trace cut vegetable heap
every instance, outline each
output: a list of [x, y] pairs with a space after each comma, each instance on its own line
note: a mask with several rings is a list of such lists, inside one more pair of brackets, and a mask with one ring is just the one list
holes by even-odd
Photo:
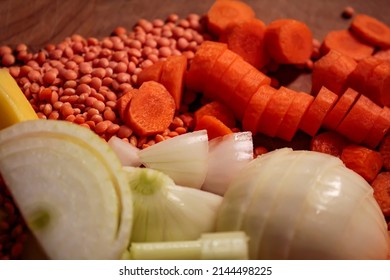
[[0, 131], [0, 171], [27, 224], [50, 259], [118, 259], [129, 243], [133, 215], [130, 190], [119, 160], [106, 143], [90, 130], [64, 121], [34, 120], [18, 123]]

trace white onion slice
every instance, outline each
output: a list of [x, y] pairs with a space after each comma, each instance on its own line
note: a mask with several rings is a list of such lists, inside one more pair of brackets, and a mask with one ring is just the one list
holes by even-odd
[[118, 137], [117, 136], [113, 136], [109, 139], [108, 144], [116, 154], [121, 162], [123, 166], [128, 166], [137, 167], [141, 165], [140, 159], [138, 154], [140, 149], [127, 142], [125, 142]]
[[205, 180], [208, 168], [208, 138], [206, 129], [180, 135], [155, 144], [139, 151], [140, 162], [147, 167], [158, 170], [163, 172], [173, 179], [177, 185], [180, 185], [200, 189]]
[[253, 159], [253, 141], [251, 132], [239, 132], [215, 138], [209, 141], [209, 151], [208, 172], [204, 183], [201, 189], [220, 195], [224, 195], [231, 181], [241, 170], [245, 166]]

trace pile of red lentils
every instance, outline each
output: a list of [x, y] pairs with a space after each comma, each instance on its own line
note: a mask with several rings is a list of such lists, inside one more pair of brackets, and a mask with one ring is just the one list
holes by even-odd
[[[138, 137], [132, 130], [120, 120], [116, 106], [117, 100], [130, 89], [137, 86], [137, 74], [147, 67], [172, 55], [185, 55], [190, 63], [199, 45], [205, 40], [212, 38], [207, 34], [202, 16], [191, 14], [184, 18], [172, 13], [166, 20], [158, 19], [150, 21], [141, 18], [131, 30], [118, 26], [111, 35], [103, 38], [86, 38], [76, 34], [69, 37], [57, 44], [49, 44], [38, 51], [30, 51], [26, 44], [20, 44], [14, 47], [0, 46], [0, 67], [7, 68], [18, 84], [36, 112], [39, 118], [44, 119], [65, 120], [87, 127], [106, 140], [115, 135], [139, 148], [144, 148], [169, 138], [191, 131], [194, 125], [193, 116], [189, 110], [190, 106], [196, 99], [196, 93], [185, 92], [182, 106], [175, 116], [171, 125], [163, 133], [147, 137]], [[16, 259], [21, 257], [26, 228], [1, 179], [0, 184], [0, 259]]]

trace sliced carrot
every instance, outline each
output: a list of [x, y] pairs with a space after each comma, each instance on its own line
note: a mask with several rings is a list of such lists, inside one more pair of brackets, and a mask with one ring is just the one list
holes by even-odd
[[343, 148], [340, 158], [346, 166], [360, 175], [367, 181], [370, 183], [373, 181], [380, 171], [383, 165], [383, 161], [382, 157], [379, 152], [373, 150], [360, 145], [356, 145], [352, 144], [347, 146]]
[[316, 134], [321, 127], [324, 119], [328, 112], [331, 110], [338, 99], [338, 95], [323, 86], [317, 95], [302, 118], [302, 119], [299, 125], [299, 128], [306, 133], [312, 136]]
[[390, 135], [388, 135], [384, 137], [381, 142], [378, 150], [381, 155], [383, 159], [383, 166], [385, 170], [390, 171]]
[[342, 151], [346, 146], [351, 144], [349, 140], [335, 131], [325, 131], [314, 136], [311, 142], [310, 149], [312, 151], [314, 151], [329, 154], [337, 157], [341, 157]]
[[359, 37], [363, 40], [377, 47], [386, 48], [390, 47], [390, 27], [384, 23], [375, 18], [365, 14], [357, 14], [353, 19], [350, 26], [351, 31], [355, 33]]
[[337, 51], [344, 55], [346, 55], [358, 61], [364, 58], [372, 55], [374, 51], [374, 47], [362, 41], [357, 37], [349, 30], [341, 29], [343, 30], [336, 30], [328, 32], [323, 41], [320, 48], [321, 54], [324, 55], [328, 53], [332, 49]]
[[131, 89], [125, 93], [118, 99], [116, 104], [116, 108], [118, 112], [120, 118], [123, 122], [125, 120], [125, 116], [126, 112], [127, 111], [131, 100], [134, 95], [138, 93], [138, 89], [132, 88], [134, 89]]
[[230, 128], [236, 127], [235, 126], [235, 121], [236, 123], [234, 116], [232, 112], [228, 107], [221, 103], [217, 101], [213, 101], [204, 105], [198, 109], [194, 112], [195, 123], [197, 123], [203, 116], [208, 115], [214, 116], [224, 123], [224, 124]]
[[348, 88], [339, 98], [337, 102], [324, 118], [322, 126], [327, 129], [333, 130], [337, 130], [336, 129], [340, 123], [342, 121], [358, 98], [359, 94], [358, 92], [351, 88]]
[[324, 86], [337, 95], [341, 95], [347, 88], [347, 80], [352, 71], [356, 68], [357, 62], [352, 58], [348, 56], [342, 54], [335, 50], [331, 50], [314, 63], [312, 73], [312, 87], [311, 91], [314, 95], [318, 93], [322, 86]]
[[197, 122], [194, 130], [203, 130], [203, 129], [207, 130], [209, 140], [213, 139], [217, 137], [222, 136], [233, 133], [233, 131], [228, 127], [220, 120], [218, 119], [214, 116], [209, 115], [205, 115]]
[[264, 38], [265, 31], [266, 27], [263, 21], [256, 18], [252, 19], [232, 25], [225, 29], [219, 39], [221, 41], [227, 43], [229, 49], [235, 52], [240, 55], [243, 59], [258, 69], [262, 68], [270, 61], [270, 57], [265, 47]]
[[374, 192], [373, 193], [374, 197], [376, 200], [380, 208], [385, 216], [389, 216], [390, 214], [390, 172], [380, 172], [375, 179], [371, 184], [372, 187]]
[[383, 61], [387, 61], [390, 62], [390, 48], [386, 49], [381, 49], [377, 51], [377, 52], [373, 54], [373, 57], [377, 58]]
[[310, 59], [313, 49], [313, 36], [309, 27], [303, 22], [293, 19], [279, 19], [271, 22], [267, 27], [265, 33], [265, 42], [266, 48], [271, 57], [278, 63], [283, 64], [302, 64]]
[[292, 102], [295, 95], [292, 91], [289, 91], [282, 87], [273, 94], [264, 111], [259, 122], [258, 127], [258, 132], [259, 132], [271, 137], [275, 137], [282, 122]]
[[[276, 136], [288, 141], [292, 140], [298, 130], [298, 128], [303, 116], [306, 112], [310, 106], [314, 99], [314, 97], [304, 92], [294, 92], [294, 97], [290, 106], [287, 111], [279, 128]], [[290, 90], [291, 89], [283, 88], [286, 90]]]
[[195, 54], [188, 71], [186, 75], [186, 87], [193, 90], [197, 92], [203, 92], [205, 84], [207, 83], [207, 76], [210, 70], [218, 58], [227, 48], [227, 44], [211, 41], [204, 41], [199, 47]]
[[390, 62], [383, 61], [376, 66], [366, 80], [366, 91], [362, 93], [364, 94], [379, 105], [384, 106], [390, 106], [390, 97], [389, 93], [390, 83]]
[[336, 131], [343, 135], [352, 141], [359, 144], [364, 140], [369, 132], [372, 128], [376, 119], [379, 115], [381, 111], [381, 108], [364, 95], [360, 95], [358, 99], [336, 129]]
[[148, 67], [144, 68], [137, 76], [137, 82], [138, 86], [142, 85], [143, 82], [149, 81], [153, 81], [160, 82], [160, 79], [164, 63], [164, 61], [157, 61], [157, 62]]
[[235, 116], [238, 120], [242, 120], [244, 113], [249, 102], [254, 93], [258, 90], [260, 86], [265, 85], [271, 85], [271, 78], [264, 74], [255, 68], [253, 66], [245, 75], [240, 81], [234, 91], [234, 93], [229, 100], [228, 103], [233, 112]]
[[208, 75], [207, 76], [207, 82], [205, 85], [203, 93], [208, 98], [212, 100], [222, 100], [220, 89], [221, 82], [224, 78], [224, 74], [233, 63], [236, 59], [237, 60], [241, 59], [236, 53], [228, 49], [226, 49], [218, 58], [215, 62]]
[[255, 12], [250, 6], [245, 3], [240, 1], [224, 0], [219, 0], [214, 2], [214, 3], [207, 12], [206, 17], [207, 29], [212, 33], [217, 36], [218, 36], [226, 29], [229, 24], [236, 23], [254, 18], [255, 18]]
[[180, 107], [183, 94], [184, 86], [184, 76], [187, 70], [187, 58], [183, 55], [178, 56], [169, 56], [166, 60], [163, 66], [160, 81], [161, 85], [162, 83], [168, 91], [173, 97], [175, 101], [177, 111]]
[[[373, 149], [377, 147], [390, 129], [390, 108], [386, 106], [381, 109], [381, 111], [379, 115], [376, 119], [373, 126], [370, 131], [365, 138], [362, 143]], [[389, 161], [389, 171], [390, 169], [390, 159]]]
[[139, 89], [138, 93], [134, 95], [130, 103], [127, 122], [137, 135], [142, 136], [147, 136], [161, 133], [168, 128], [172, 121], [175, 113], [175, 102], [172, 96], [163, 85], [154, 81], [149, 81], [143, 83]]
[[254, 93], [249, 102], [247, 106], [242, 120], [242, 124], [243, 130], [247, 131], [251, 131], [254, 136], [258, 131], [258, 126], [267, 105], [277, 90], [272, 87], [268, 85], [264, 85], [259, 87], [259, 89]]

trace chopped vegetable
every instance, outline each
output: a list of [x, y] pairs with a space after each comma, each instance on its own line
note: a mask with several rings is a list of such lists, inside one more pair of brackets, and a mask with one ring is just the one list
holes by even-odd
[[359, 37], [363, 40], [377, 47], [386, 48], [390, 48], [390, 27], [384, 23], [375, 18], [365, 14], [356, 14], [353, 19], [350, 26], [351, 31], [355, 33]]
[[138, 89], [130, 89], [130, 90], [123, 94], [118, 100], [116, 104], [116, 108], [118, 111], [119, 117], [123, 120], [128, 124], [130, 124], [130, 120], [128, 118], [128, 113], [130, 102], [133, 96], [137, 94], [138, 93]]
[[107, 143], [116, 154], [120, 161], [123, 166], [130, 166], [137, 167], [141, 165], [140, 159], [138, 153], [139, 153], [139, 149], [128, 142], [123, 141], [123, 140], [116, 136], [112, 136], [108, 141]]
[[338, 157], [340, 157], [344, 148], [351, 143], [349, 140], [338, 133], [334, 131], [327, 131], [318, 134], [314, 136], [311, 142], [310, 149], [312, 151], [320, 152]]
[[212, 101], [197, 109], [194, 113], [195, 123], [197, 123], [202, 117], [206, 115], [210, 115], [215, 117], [224, 123], [227, 127], [231, 128], [235, 127], [235, 125], [236, 121], [232, 112], [232, 111], [223, 104], [217, 101]]
[[372, 187], [374, 191], [374, 196], [379, 205], [380, 208], [385, 216], [389, 216], [390, 214], [390, 172], [380, 172], [371, 184]]
[[379, 148], [378, 150], [381, 155], [383, 159], [383, 168], [388, 171], [390, 171], [390, 135], [386, 135], [382, 140], [379, 146]]
[[366, 91], [362, 92], [364, 94], [377, 104], [381, 106], [390, 106], [390, 98], [388, 93], [388, 89], [390, 85], [390, 62], [384, 61], [374, 67], [371, 73], [366, 79]]
[[209, 140], [222, 136], [227, 135], [233, 133], [233, 131], [220, 120], [214, 116], [209, 115], [205, 115], [197, 122], [195, 127], [194, 129], [195, 131], [202, 130], [207, 130], [207, 132]]
[[374, 149], [378, 146], [389, 130], [390, 128], [390, 108], [385, 106], [386, 107], [383, 107], [379, 115], [376, 119], [373, 126], [363, 141], [363, 145], [364, 144], [373, 149]]
[[144, 82], [151, 81], [160, 82], [162, 71], [165, 63], [165, 59], [164, 61], [158, 61], [150, 66], [143, 69], [137, 76], [137, 83], [140, 87]]

